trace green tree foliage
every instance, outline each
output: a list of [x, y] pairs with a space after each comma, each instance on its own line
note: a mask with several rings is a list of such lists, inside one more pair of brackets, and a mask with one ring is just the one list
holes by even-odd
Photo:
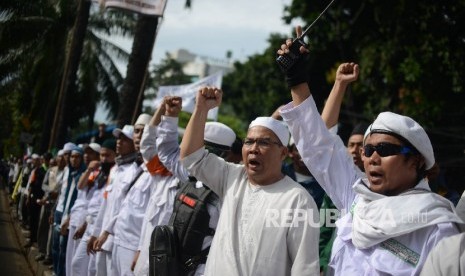
[[237, 62], [234, 65], [235, 69], [233, 73], [226, 75], [223, 82], [224, 98], [224, 105], [232, 107], [232, 112], [246, 123], [247, 123], [259, 116], [270, 116], [274, 110], [281, 105], [290, 101], [290, 95], [289, 90], [285, 84], [283, 75], [277, 66], [275, 60], [276, 48], [285, 38], [274, 33], [269, 39], [270, 47], [262, 54], [258, 54], [251, 56], [244, 64]]
[[[354, 86], [350, 107], [353, 111], [362, 113], [368, 120], [384, 109], [400, 112], [413, 117], [430, 127], [449, 122], [452, 119], [465, 118], [465, 107], [456, 101], [462, 98], [465, 81], [460, 72], [464, 71], [465, 31], [462, 27], [465, 20], [465, 1], [410, 1], [399, 0], [390, 2], [368, 1], [336, 1], [310, 33], [309, 40], [315, 61], [309, 66], [319, 68], [320, 74], [327, 74], [341, 62], [352, 61], [359, 63], [361, 67], [360, 81]], [[289, 22], [294, 18], [299, 17], [310, 23], [328, 2], [319, 2], [295, 0], [286, 10], [285, 19]], [[443, 110], [447, 107], [452, 114]]]
[[[371, 122], [379, 112], [390, 110], [413, 117], [425, 127], [433, 142], [437, 161], [449, 171], [462, 170], [465, 166], [465, 125], [465, 92], [465, 79], [463, 75], [465, 67], [465, 1], [413, 1], [399, 0], [382, 2], [371, 0], [340, 1], [336, 0], [331, 7], [311, 29], [307, 38], [310, 48], [310, 53], [307, 64], [310, 88], [320, 110], [334, 82], [335, 72], [340, 63], [352, 61], [358, 63], [361, 68], [360, 79], [349, 88], [342, 107], [340, 120], [344, 130], [350, 129], [354, 123], [361, 121]], [[276, 51], [286, 38], [273, 35], [270, 39], [270, 47], [262, 54], [252, 56], [246, 63], [235, 63], [235, 71], [224, 79], [225, 104], [230, 105], [237, 116], [246, 122], [258, 116], [271, 114], [276, 107], [289, 101], [289, 92], [275, 63]], [[330, 1], [316, 1], [294, 0], [285, 8], [283, 20], [288, 24], [298, 19], [309, 25]], [[286, 37], [296, 37], [293, 29]], [[465, 181], [462, 176], [454, 182]]]
[[[42, 152], [46, 150], [54, 115], [65, 62], [66, 51], [69, 44], [68, 36], [71, 31], [76, 13], [75, 1], [33, 1], [21, 0], [13, 1], [7, 0], [0, 2], [0, 100], [6, 112], [0, 131], [3, 148], [18, 154], [23, 150], [18, 142], [21, 132], [27, 132], [34, 135], [34, 150]], [[127, 53], [105, 39], [111, 34], [127, 35], [134, 25], [131, 17], [117, 12], [100, 13], [94, 8], [91, 13], [87, 30], [79, 72], [77, 87], [69, 97], [69, 106], [66, 110], [67, 123], [65, 129], [74, 128], [83, 117], [92, 122], [98, 100], [102, 101], [109, 107], [110, 115], [116, 116], [116, 112], [119, 102], [116, 95], [117, 89], [122, 84], [122, 78], [114, 63], [113, 57], [127, 57]]]

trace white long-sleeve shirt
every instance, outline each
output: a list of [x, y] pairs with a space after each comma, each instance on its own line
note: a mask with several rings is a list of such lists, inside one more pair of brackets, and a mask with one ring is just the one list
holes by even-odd
[[[178, 178], [174, 175], [167, 176], [155, 175], [151, 178], [152, 183], [149, 187], [150, 191], [150, 196], [143, 219], [138, 248], [140, 254], [134, 272], [135, 275], [148, 275], [149, 265], [149, 247], [153, 230], [158, 225], [167, 225], [172, 214], [175, 196], [177, 191]], [[167, 150], [165, 145], [160, 147], [157, 143], [158, 128], [146, 125], [141, 140], [141, 153], [146, 161], [150, 160], [150, 156], [155, 156], [152, 154], [158, 154], [161, 162], [165, 151]], [[176, 147], [178, 147], [177, 141], [175, 138]], [[169, 167], [165, 165], [166, 168], [171, 171]]]
[[120, 210], [121, 204], [126, 194], [126, 192], [131, 182], [135, 175], [137, 168], [136, 163], [129, 163], [131, 164], [116, 165], [111, 169], [109, 177], [109, 183], [105, 188], [104, 194], [106, 194], [106, 198], [103, 202], [99, 211], [92, 235], [98, 238], [105, 230], [110, 234], [105, 242], [102, 246], [102, 249], [106, 251], [112, 251], [114, 235], [113, 228]]
[[[180, 161], [180, 152], [178, 140], [178, 118], [176, 117], [162, 116], [161, 122], [159, 126], [159, 130], [157, 142], [157, 146], [159, 149], [159, 157], [161, 161], [174, 175], [185, 183], [189, 182], [188, 171]], [[209, 228], [216, 229], [220, 214], [221, 204], [216, 195], [212, 195], [209, 203], [206, 207], [210, 217], [209, 224]], [[209, 247], [211, 245], [213, 238], [212, 236], [206, 236], [202, 244], [202, 249]], [[205, 264], [199, 264], [194, 275], [203, 275], [205, 268]], [[196, 182], [196, 188], [202, 188], [203, 184], [199, 181]]]
[[104, 200], [103, 196], [103, 192], [106, 191], [104, 187], [97, 189], [97, 185], [96, 185], [92, 188], [96, 188], [92, 195], [88, 203], [86, 213], [85, 211], [86, 217], [86, 221], [87, 225], [86, 230], [81, 240], [87, 242], [93, 233], [99, 211], [101, 207]]
[[346, 215], [337, 222], [337, 236], [333, 245], [331, 260], [329, 265], [335, 275], [418, 275], [429, 251], [443, 238], [459, 233], [454, 223], [442, 223], [417, 230], [365, 249], [357, 249], [352, 242], [352, 215], [349, 211], [359, 198], [352, 188], [353, 184], [360, 180], [360, 175], [347, 153], [345, 146], [330, 134], [320, 117], [312, 97], [310, 97], [298, 106], [294, 107], [290, 103], [280, 110], [284, 120], [288, 125], [295, 142], [304, 162], [318, 182], [330, 197], [338, 209], [345, 210]]
[[66, 191], [68, 186], [69, 168], [67, 165], [63, 170], [63, 175], [61, 179], [60, 191], [56, 207], [56, 211], [61, 212], [63, 212], [65, 207], [66, 199]]
[[149, 201], [151, 192], [151, 186], [157, 185], [156, 181], [157, 177], [150, 174], [147, 170], [146, 166], [144, 164], [138, 169], [142, 169], [143, 171], [122, 202], [121, 207], [114, 226], [114, 243], [125, 248], [135, 251], [139, 248], [140, 236], [143, 224], [143, 221]]
[[222, 203], [222, 207], [218, 224], [206, 265], [205, 275], [319, 275], [318, 251], [319, 229], [319, 216], [317, 207], [314, 201], [308, 193], [302, 186], [286, 176], [274, 184], [263, 186], [255, 186], [250, 183], [243, 165], [229, 163], [201, 148], [184, 159], [183, 164], [187, 167], [190, 174], [207, 185], [219, 196]]
[[456, 207], [456, 210], [459, 217], [464, 221], [465, 221], [465, 191], [464, 191]]
[[86, 186], [82, 188], [77, 190], [77, 197], [75, 202], [73, 206], [70, 211], [70, 220], [69, 224], [75, 227], [79, 227], [85, 222], [87, 213], [87, 208], [89, 201], [93, 196], [94, 193], [96, 189], [95, 184], [94, 187], [88, 188], [90, 187]]

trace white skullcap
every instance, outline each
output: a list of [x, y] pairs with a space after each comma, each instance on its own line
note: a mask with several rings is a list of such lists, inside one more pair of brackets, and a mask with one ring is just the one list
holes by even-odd
[[145, 125], [149, 124], [150, 120], [151, 120], [152, 116], [148, 114], [143, 113], [139, 115], [139, 116], [134, 124], [135, 125]]
[[74, 143], [70, 142], [67, 143], [66, 142], [63, 148], [64, 153], [68, 153], [72, 151], [71, 150], [75, 147], [77, 146]]
[[121, 133], [125, 135], [128, 138], [132, 140], [133, 140], [133, 136], [134, 128], [132, 125], [126, 125], [122, 128], [124, 129], [115, 128], [112, 133], [113, 133], [114, 137], [119, 138], [119, 137]]
[[275, 119], [271, 117], [258, 117], [250, 123], [249, 128], [249, 129], [256, 126], [260, 126], [265, 127], [269, 129], [274, 132], [284, 146], [287, 146], [289, 141], [290, 134], [286, 125], [281, 121]]
[[390, 112], [382, 112], [368, 128], [365, 133], [364, 140], [365, 141], [368, 135], [374, 133], [378, 133], [395, 134], [407, 140], [425, 159], [426, 169], [430, 169], [434, 165], [435, 161], [433, 148], [430, 140], [424, 129], [415, 121], [411, 118]]
[[35, 153], [31, 155], [31, 158], [34, 159], [38, 159], [41, 157], [37, 154]]
[[89, 148], [90, 148], [97, 153], [100, 153], [101, 146], [97, 143], [93, 143], [93, 142], [89, 144], [87, 144], [84, 148], [84, 149]]
[[62, 149], [58, 151], [57, 156], [63, 156], [64, 154], [64, 150]]
[[225, 146], [230, 148], [234, 142], [236, 138], [236, 136], [233, 130], [229, 127], [224, 124], [217, 122], [207, 122], [205, 126], [204, 135], [204, 140], [208, 142], [216, 144], [221, 146]]

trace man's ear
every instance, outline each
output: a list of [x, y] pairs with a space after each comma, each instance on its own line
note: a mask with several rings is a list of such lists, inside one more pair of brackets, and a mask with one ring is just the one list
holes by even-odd
[[282, 149], [281, 158], [283, 162], [289, 155], [290, 158], [292, 154], [286, 146], [281, 147], [284, 149]]
[[417, 170], [425, 166], [425, 160], [423, 156], [419, 155], [416, 155], [412, 156], [412, 157], [414, 161], [412, 164], [413, 164], [416, 170]]

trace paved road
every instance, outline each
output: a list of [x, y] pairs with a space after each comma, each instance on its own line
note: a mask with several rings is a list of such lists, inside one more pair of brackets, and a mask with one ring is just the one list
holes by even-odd
[[7, 197], [7, 193], [2, 184], [0, 184], [0, 275], [11, 276], [31, 276], [33, 275], [26, 260], [26, 258], [21, 249], [10, 214], [9, 202]]

